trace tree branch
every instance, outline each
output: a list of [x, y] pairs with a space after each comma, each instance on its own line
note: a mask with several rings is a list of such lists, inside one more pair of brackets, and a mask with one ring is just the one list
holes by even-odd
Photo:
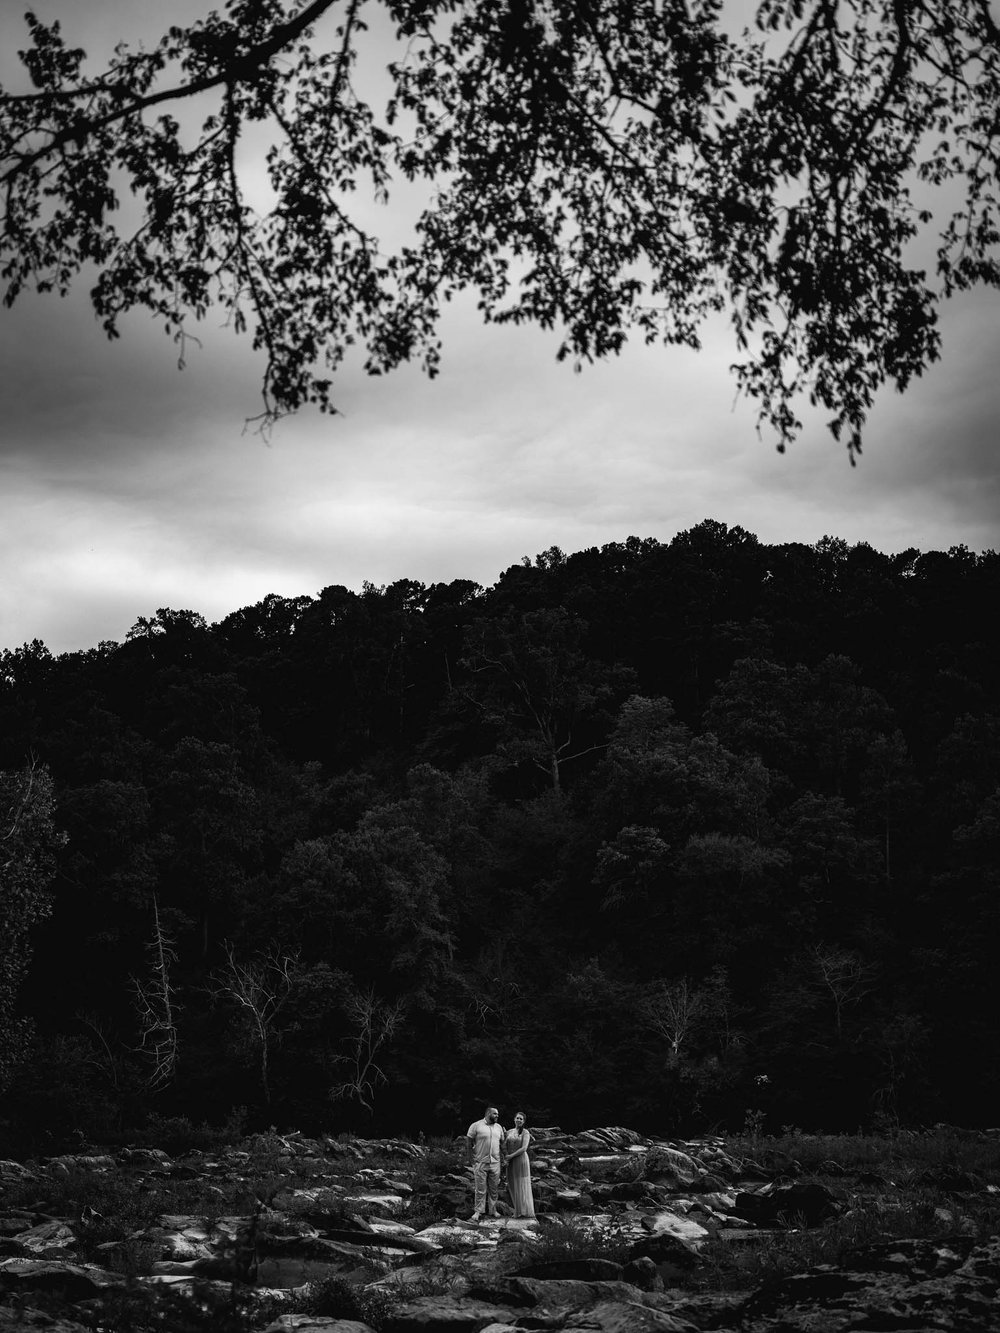
[[[314, 0], [299, 15], [276, 28], [267, 39], [237, 55], [212, 74], [137, 99], [94, 118], [79, 117], [72, 125], [54, 134], [52, 138], [32, 153], [20, 157], [0, 178], [0, 182], [8, 182], [30, 170], [41, 160], [84, 135], [89, 135], [165, 102], [185, 99], [226, 84], [247, 82], [282, 49], [297, 37], [338, 0]], [[61, 95], [60, 100], [92, 95], [95, 84]], [[31, 95], [44, 103], [51, 98], [50, 93]]]

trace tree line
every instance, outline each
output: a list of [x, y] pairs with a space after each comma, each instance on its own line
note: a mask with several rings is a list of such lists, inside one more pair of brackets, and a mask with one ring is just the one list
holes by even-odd
[[993, 1057], [1000, 936], [1000, 557], [967, 549], [889, 554], [839, 540], [768, 545], [742, 529], [708, 520], [666, 541], [632, 538], [568, 555], [554, 547], [505, 571], [490, 589], [468, 581], [327, 587], [314, 597], [269, 596], [210, 625], [195, 611], [160, 609], [117, 642], [54, 656], [38, 640], [0, 655], [0, 908], [0, 1132], [21, 1152], [83, 1137], [114, 1139], [178, 1116], [218, 1125], [240, 1107], [248, 1122], [314, 1129], [452, 1130], [483, 1098], [523, 1106], [537, 1122], [614, 1122], [675, 1131], [758, 1122], [814, 1128], [995, 1120], [999, 1078]]

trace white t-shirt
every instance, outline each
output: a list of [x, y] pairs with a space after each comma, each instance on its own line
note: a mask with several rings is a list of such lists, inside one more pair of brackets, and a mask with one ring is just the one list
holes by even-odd
[[467, 1137], [473, 1144], [473, 1160], [475, 1164], [488, 1163], [492, 1166], [500, 1164], [500, 1146], [504, 1131], [498, 1122], [491, 1125], [483, 1118], [471, 1124], [467, 1132]]

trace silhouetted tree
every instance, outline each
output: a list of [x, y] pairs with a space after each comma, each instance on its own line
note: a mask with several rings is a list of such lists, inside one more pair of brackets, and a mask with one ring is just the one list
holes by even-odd
[[[9, 303], [28, 285], [65, 293], [82, 272], [98, 271], [91, 301], [110, 336], [127, 310], [144, 307], [186, 348], [192, 324], [218, 305], [264, 354], [264, 413], [270, 417], [311, 402], [334, 409], [333, 375], [355, 341], [374, 375], [416, 357], [431, 375], [439, 368], [438, 318], [446, 301], [471, 288], [486, 318], [558, 329], [557, 356], [579, 363], [619, 352], [628, 337], [696, 346], [705, 316], [725, 309], [742, 359], [735, 374], [783, 445], [799, 431], [798, 398], [807, 393], [854, 458], [875, 392], [888, 380], [902, 389], [938, 355], [937, 300], [976, 283], [998, 284], [996, 202], [985, 185], [999, 165], [993, 113], [1000, 96], [1000, 32], [984, 0], [856, 0], [852, 4], [758, 0], [738, 34], [722, 0], [475, 2], [456, 10], [451, 0], [385, 0], [370, 32], [359, 0], [228, 0], [225, 8], [141, 45], [118, 45], [104, 67], [93, 69], [58, 24], [28, 14], [22, 80], [0, 99], [0, 175], [5, 191], [1, 256]], [[370, 201], [414, 196], [413, 234], [393, 251], [373, 226]], [[244, 143], [252, 127], [274, 200], [260, 214], [249, 189]], [[936, 245], [935, 281], [909, 257], [913, 242], [926, 237]], [[942, 210], [913, 205], [914, 179]]]

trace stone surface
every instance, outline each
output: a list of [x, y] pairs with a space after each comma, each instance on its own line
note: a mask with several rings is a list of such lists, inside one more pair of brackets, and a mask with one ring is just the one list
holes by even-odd
[[22, 1164], [15, 1161], [5, 1159], [0, 1161], [0, 1184], [16, 1184], [33, 1178], [33, 1173]]
[[69, 1317], [51, 1314], [29, 1308], [0, 1306], [0, 1333], [91, 1333], [87, 1326]]
[[10, 1293], [46, 1292], [56, 1294], [68, 1301], [80, 1300], [99, 1294], [110, 1287], [123, 1285], [124, 1279], [119, 1275], [92, 1267], [53, 1260], [26, 1260], [14, 1258], [0, 1261], [0, 1291]]
[[470, 1288], [469, 1296], [496, 1305], [505, 1305], [550, 1311], [580, 1311], [599, 1304], [640, 1300], [642, 1292], [621, 1280], [599, 1280], [589, 1281], [570, 1279], [545, 1280], [528, 1277], [511, 1277], [486, 1285]]
[[374, 1333], [369, 1324], [357, 1320], [299, 1314], [286, 1314], [280, 1316], [267, 1327], [264, 1333]]
[[517, 1270], [512, 1276], [532, 1278], [543, 1280], [558, 1280], [567, 1279], [587, 1281], [620, 1280], [622, 1276], [622, 1265], [607, 1259], [595, 1258], [580, 1258], [532, 1262]]
[[581, 1315], [572, 1315], [570, 1322], [563, 1325], [563, 1333], [699, 1333], [697, 1326], [671, 1313], [648, 1306], [638, 1301], [624, 1302], [607, 1302], [596, 1305]]
[[[224, 1295], [233, 1277], [255, 1273], [258, 1297], [269, 1290], [291, 1302], [302, 1284], [334, 1277], [391, 1293], [396, 1305], [385, 1333], [526, 1333], [532, 1329], [564, 1333], [833, 1333], [891, 1330], [896, 1333], [998, 1333], [1000, 1240], [979, 1244], [971, 1233], [972, 1206], [955, 1197], [983, 1182], [939, 1169], [932, 1184], [952, 1194], [937, 1205], [936, 1223], [954, 1232], [947, 1241], [905, 1241], [857, 1250], [836, 1266], [822, 1266], [747, 1293], [694, 1294], [706, 1240], [713, 1234], [735, 1246], [766, 1242], [771, 1227], [821, 1226], [848, 1206], [862, 1178], [842, 1171], [831, 1188], [807, 1177], [789, 1156], [763, 1151], [760, 1161], [735, 1160], [718, 1139], [663, 1142], [615, 1126], [574, 1134], [539, 1129], [532, 1156], [538, 1220], [487, 1219], [472, 1225], [470, 1181], [419, 1145], [396, 1140], [322, 1140], [295, 1133], [268, 1137], [269, 1173], [284, 1175], [283, 1186], [254, 1217], [162, 1214], [155, 1225], [130, 1236], [151, 1256], [154, 1272], [137, 1279], [151, 1293], [165, 1287], [188, 1293], [204, 1282]], [[6, 1333], [15, 1306], [28, 1333], [76, 1333], [74, 1306], [91, 1329], [106, 1292], [124, 1279], [81, 1262], [97, 1211], [83, 1207], [80, 1216], [57, 1217], [61, 1181], [48, 1202], [45, 1187], [66, 1173], [121, 1174], [140, 1189], [160, 1190], [182, 1170], [198, 1177], [217, 1206], [241, 1193], [260, 1166], [253, 1140], [247, 1149], [187, 1155], [181, 1163], [154, 1149], [121, 1149], [114, 1158], [93, 1152], [52, 1159], [42, 1168], [0, 1162], [0, 1183], [22, 1199], [21, 1181], [32, 1180], [31, 1208], [0, 1209], [0, 1333]], [[358, 1322], [287, 1313], [273, 1319], [271, 1333], [364, 1333]], [[568, 1223], [580, 1238], [615, 1242], [621, 1263], [605, 1259], [535, 1258], [560, 1252]], [[31, 1310], [33, 1304], [59, 1311], [58, 1317]], [[122, 1250], [117, 1240], [105, 1246], [108, 1257]]]
[[650, 1257], [641, 1256], [631, 1260], [622, 1268], [622, 1280], [636, 1287], [645, 1292], [663, 1290], [665, 1285], [663, 1274], [658, 1266]]
[[690, 1155], [668, 1145], [657, 1143], [649, 1149], [649, 1162], [646, 1168], [647, 1178], [655, 1183], [661, 1183], [677, 1189], [689, 1188], [702, 1178], [704, 1170]]
[[841, 1266], [822, 1265], [757, 1290], [747, 1298], [742, 1311], [745, 1328], [760, 1333], [796, 1328], [804, 1333], [837, 1333], [846, 1329], [892, 1329], [896, 1333], [925, 1333], [929, 1330], [953, 1330], [957, 1333], [995, 1333], [1000, 1324], [1000, 1237], [978, 1245], [968, 1236], [937, 1241], [915, 1240], [885, 1243], [859, 1249]]
[[450, 1296], [423, 1296], [402, 1304], [389, 1315], [383, 1326], [383, 1333], [481, 1333], [487, 1326], [505, 1324], [510, 1311], [480, 1301]]
[[76, 1244], [76, 1236], [68, 1226], [59, 1221], [49, 1221], [30, 1228], [16, 1234], [12, 1239], [26, 1250], [37, 1256], [64, 1254]]
[[734, 1209], [738, 1216], [759, 1226], [815, 1226], [833, 1216], [841, 1209], [842, 1199], [831, 1190], [817, 1182], [795, 1182], [757, 1192], [741, 1192], [737, 1194]]
[[707, 1238], [709, 1234], [708, 1229], [696, 1221], [686, 1217], [678, 1216], [672, 1209], [665, 1209], [656, 1213], [646, 1220], [651, 1235], [669, 1235], [696, 1245]]
[[698, 1264], [698, 1254], [696, 1248], [683, 1238], [666, 1231], [661, 1231], [634, 1242], [629, 1251], [630, 1259], [637, 1260], [643, 1258], [650, 1260], [664, 1277], [677, 1275], [691, 1271]]

